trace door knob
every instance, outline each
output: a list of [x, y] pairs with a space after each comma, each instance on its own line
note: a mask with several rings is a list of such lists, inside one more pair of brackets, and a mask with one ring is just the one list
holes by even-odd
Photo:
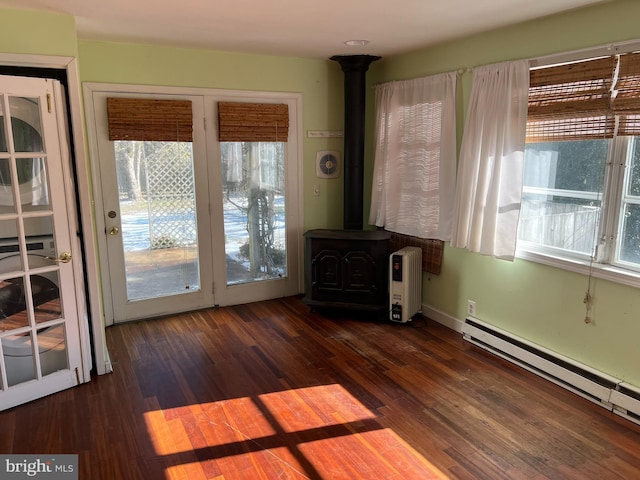
[[59, 256], [58, 258], [50, 257], [43, 257], [46, 259], [55, 262], [65, 263], [69, 263], [70, 262], [72, 258], [72, 254], [71, 253], [67, 251], [68, 252], [62, 252]]
[[71, 261], [72, 257], [72, 256], [70, 252], [63, 252], [59, 255], [58, 260], [63, 263], [67, 263]]
[[117, 235], [119, 232], [119, 228], [115, 226], [114, 226], [110, 228], [109, 233], [111, 235]]

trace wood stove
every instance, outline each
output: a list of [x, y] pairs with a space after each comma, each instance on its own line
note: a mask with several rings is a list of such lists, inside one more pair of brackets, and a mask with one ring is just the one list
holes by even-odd
[[380, 231], [323, 230], [309, 230], [305, 234], [305, 295], [303, 302], [313, 307], [345, 308], [363, 310], [385, 311], [388, 307], [388, 265], [390, 232]]
[[344, 230], [310, 230], [305, 233], [305, 295], [303, 302], [313, 307], [326, 307], [384, 311], [388, 308], [388, 262], [390, 233], [378, 230], [363, 232], [363, 192], [365, 112], [366, 90], [365, 74], [370, 64], [381, 57], [368, 55], [338, 55], [330, 58], [340, 64], [345, 77], [344, 86], [345, 119], [344, 134]]

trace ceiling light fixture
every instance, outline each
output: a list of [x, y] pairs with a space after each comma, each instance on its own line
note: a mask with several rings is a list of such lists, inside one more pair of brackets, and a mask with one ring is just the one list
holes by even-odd
[[349, 41], [345, 41], [344, 44], [350, 46], [365, 46], [369, 44], [371, 42], [368, 40], [347, 40]]

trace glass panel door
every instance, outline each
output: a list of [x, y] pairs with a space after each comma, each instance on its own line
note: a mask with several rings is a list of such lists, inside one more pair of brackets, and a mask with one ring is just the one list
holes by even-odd
[[[4, 409], [76, 384], [80, 381], [79, 370], [80, 362], [77, 309], [63, 169], [54, 97], [59, 99], [60, 91], [51, 89], [56, 83], [51, 81], [13, 77], [0, 77], [0, 385], [0, 409]], [[19, 94], [25, 90], [32, 94]]]
[[223, 200], [227, 285], [287, 277], [285, 190], [285, 144], [278, 142], [226, 142], [221, 144]]
[[[237, 142], [221, 143], [217, 141], [217, 103], [224, 99], [220, 96], [180, 94], [178, 89], [160, 89], [166, 93], [153, 93], [150, 87], [123, 86], [120, 92], [102, 90], [111, 86], [96, 86], [86, 90], [89, 122], [94, 121], [97, 128], [89, 130], [97, 159], [97, 204], [103, 211], [104, 238], [99, 239], [108, 324], [157, 316], [201, 308], [245, 303], [297, 294], [302, 291], [302, 208], [300, 203], [301, 177], [297, 128], [301, 97], [297, 94], [284, 94], [276, 100], [289, 105], [289, 140], [285, 142]], [[108, 140], [107, 98], [115, 96], [137, 98], [189, 100], [192, 105], [193, 141], [188, 143]], [[235, 100], [261, 100], [243, 96]]]
[[196, 97], [135, 94], [135, 98], [190, 100], [192, 105], [193, 127], [193, 142], [125, 140], [108, 140], [107, 98], [127, 95], [110, 92], [94, 91], [91, 98], [97, 128], [95, 141], [98, 147], [98, 165], [100, 173], [100, 194], [104, 211], [103, 280], [111, 310], [105, 311], [116, 322], [152, 317], [214, 305], [211, 268], [211, 234], [209, 216], [206, 151], [203, 142], [196, 140], [204, 138], [204, 124], [194, 120], [203, 118], [202, 101], [198, 102]]
[[114, 143], [125, 267], [127, 301], [157, 298], [196, 291], [201, 288], [198, 264], [198, 248], [192, 142], [165, 142], [115, 141]]
[[[269, 95], [269, 101], [288, 104], [289, 121], [288, 138], [286, 142], [257, 141], [217, 142], [217, 129], [207, 130], [207, 149], [210, 154], [210, 174], [214, 271], [216, 302], [220, 305], [233, 305], [298, 294], [303, 291], [301, 254], [302, 250], [301, 153], [298, 142], [299, 97], [295, 94]], [[244, 95], [232, 98], [207, 97], [205, 101], [207, 125], [218, 125], [218, 102], [231, 100], [236, 102], [261, 103], [265, 99], [259, 96]]]

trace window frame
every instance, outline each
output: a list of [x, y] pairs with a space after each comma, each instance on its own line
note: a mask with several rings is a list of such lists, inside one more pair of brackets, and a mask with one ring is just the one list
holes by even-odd
[[[607, 214], [612, 197], [609, 185], [611, 182], [611, 172], [609, 167], [612, 163], [612, 154], [617, 139], [608, 139], [609, 144], [607, 147], [607, 157], [605, 160], [605, 168], [601, 191], [593, 192], [552, 188], [536, 187], [528, 187], [523, 184], [523, 193], [530, 193], [551, 194], [555, 196], [560, 196], [568, 198], [574, 198], [589, 200], [600, 200], [600, 218], [606, 222], [608, 218]], [[603, 238], [606, 238], [607, 232], [611, 230], [604, 222], [598, 220], [598, 231], [595, 236], [594, 241], [594, 250], [592, 254], [583, 253], [578, 251], [551, 246], [539, 244], [518, 239], [517, 244], [517, 254], [526, 251], [543, 255], [549, 255], [554, 257], [567, 258], [573, 261], [583, 262], [588, 265], [592, 265], [592, 256], [595, 256], [598, 260], [602, 258], [602, 248], [600, 245]]]
[[601, 219], [600, 226], [596, 242], [596, 250], [593, 258], [588, 255], [561, 249], [518, 240], [516, 254], [516, 258], [535, 262], [632, 286], [640, 287], [640, 264], [636, 265], [618, 259], [619, 238], [622, 228], [622, 215], [624, 199], [623, 193], [626, 183], [626, 175], [629, 147], [634, 138], [640, 142], [640, 137], [617, 137], [611, 140], [606, 163], [606, 168], [602, 196]]
[[[634, 287], [640, 287], [640, 264], [634, 264], [620, 260], [618, 252], [621, 245], [620, 237], [622, 233], [626, 182], [626, 170], [633, 141], [640, 142], [640, 136], [634, 137], [619, 136], [612, 139], [608, 150], [602, 196], [601, 219], [596, 244], [595, 256], [583, 255], [552, 247], [548, 247], [520, 240], [517, 241], [516, 259], [529, 261]], [[640, 41], [632, 41], [619, 44], [549, 56], [530, 60], [531, 68], [554, 65], [558, 63], [585, 60], [599, 56], [636, 52], [640, 50]]]
[[[622, 235], [624, 227], [625, 204], [633, 204], [640, 205], [640, 195], [631, 195], [627, 194], [628, 187], [631, 177], [632, 171], [630, 161], [635, 148], [640, 148], [640, 136], [625, 138], [624, 150], [621, 147], [620, 158], [621, 162], [614, 162], [611, 169], [622, 170], [618, 175], [617, 193], [616, 198], [617, 199], [616, 208], [612, 214], [617, 221], [611, 228], [611, 232], [614, 237], [611, 243], [612, 248], [610, 254], [610, 263], [621, 268], [640, 272], [640, 262], [636, 264], [620, 259], [620, 253], [622, 245]], [[637, 199], [634, 201], [629, 201], [633, 198]]]

